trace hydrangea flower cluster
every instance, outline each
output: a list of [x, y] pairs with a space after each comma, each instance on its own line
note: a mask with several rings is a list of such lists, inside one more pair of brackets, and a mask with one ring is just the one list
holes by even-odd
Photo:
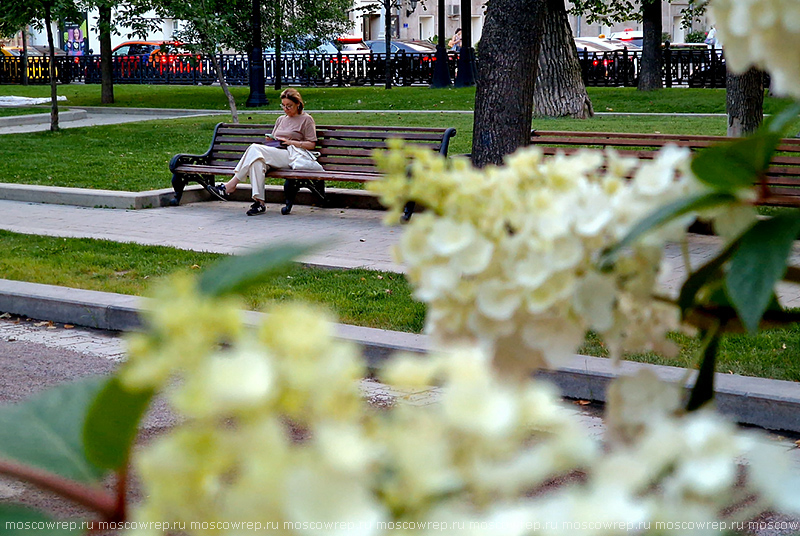
[[[651, 161], [623, 158], [613, 151], [590, 150], [544, 159], [540, 147], [523, 148], [509, 157], [503, 167], [472, 168], [466, 160], [456, 159], [450, 168], [438, 157], [414, 149], [396, 150], [382, 160], [390, 178], [373, 186], [391, 210], [390, 222], [409, 199], [423, 203], [427, 212], [413, 216], [396, 250], [397, 259], [405, 264], [418, 299], [428, 303], [427, 330], [441, 341], [463, 340], [487, 346], [501, 369], [510, 370], [551, 366], [577, 350], [588, 329], [601, 333], [616, 357], [624, 349], [652, 349], [664, 340], [663, 334], [678, 327], [677, 310], [652, 300], [664, 239], [684, 228], [689, 220], [680, 220], [625, 251], [609, 272], [597, 268], [598, 255], [626, 235], [637, 222], [658, 207], [702, 188], [689, 169], [689, 150], [668, 145]], [[409, 158], [414, 158], [409, 177], [406, 167]]]
[[[491, 358], [477, 348], [457, 349], [447, 355], [393, 357], [383, 370], [382, 380], [403, 389], [440, 384], [439, 402], [422, 407], [401, 403], [380, 412], [362, 399], [357, 383], [365, 372], [354, 347], [333, 338], [333, 327], [325, 316], [300, 306], [284, 306], [272, 311], [268, 319], [253, 332], [242, 329], [238, 311], [231, 305], [197, 296], [185, 282], [165, 289], [150, 319], [151, 331], [136, 336], [120, 377], [128, 387], [167, 389], [166, 399], [178, 420], [174, 427], [134, 453], [134, 463], [141, 478], [144, 498], [132, 520], [182, 523], [186, 534], [241, 534], [257, 528], [280, 534], [341, 534], [371, 536], [392, 532], [494, 534], [614, 534], [647, 532], [645, 523], [714, 520], [741, 495], [750, 496], [753, 509], [775, 505], [800, 511], [797, 482], [788, 480], [770, 451], [751, 462], [765, 465], [767, 478], [735, 487], [738, 458], [756, 447], [755, 439], [738, 437], [733, 426], [706, 412], [678, 416], [678, 391], [647, 375], [621, 381], [611, 390], [609, 449], [601, 449], [550, 384], [528, 378], [510, 382], [494, 369]], [[181, 351], [184, 336], [154, 323], [191, 306], [195, 323], [221, 326]], [[160, 534], [157, 525], [136, 524], [138, 534]], [[744, 520], [751, 511], [729, 514]]]
[[725, 56], [728, 68], [734, 72], [743, 72], [753, 65], [768, 71], [772, 77], [771, 88], [776, 94], [800, 98], [800, 0], [712, 0], [709, 5], [709, 14], [713, 21], [725, 48]]

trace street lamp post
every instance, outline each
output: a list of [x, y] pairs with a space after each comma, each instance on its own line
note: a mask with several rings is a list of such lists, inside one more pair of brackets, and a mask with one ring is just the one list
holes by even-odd
[[462, 32], [462, 46], [459, 54], [457, 74], [454, 83], [455, 87], [466, 87], [475, 85], [476, 74], [474, 52], [472, 45], [471, 18], [471, 0], [461, 0], [461, 13], [460, 17]]
[[436, 51], [436, 58], [433, 76], [431, 84], [431, 88], [442, 88], [450, 86], [451, 82], [448, 65], [448, 56], [446, 48], [445, 21], [445, 0], [438, 0], [438, 37]]
[[268, 104], [268, 100], [265, 93], [265, 80], [264, 63], [262, 51], [260, 0], [252, 0], [252, 47], [249, 64], [249, 81], [250, 93], [246, 103], [246, 107], [258, 107]]

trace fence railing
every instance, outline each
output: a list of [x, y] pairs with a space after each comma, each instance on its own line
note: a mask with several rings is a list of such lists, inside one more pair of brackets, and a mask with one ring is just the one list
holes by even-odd
[[[282, 82], [286, 84], [308, 86], [384, 85], [386, 76], [386, 54], [285, 54], [280, 57]], [[145, 56], [114, 57], [112, 69], [114, 84], [211, 84], [218, 80], [211, 59], [198, 54], [162, 56], [157, 61]], [[721, 50], [688, 50], [667, 48], [663, 50], [661, 66], [664, 86], [725, 87], [725, 64]], [[583, 51], [579, 52], [583, 81], [588, 86], [637, 86], [642, 54], [625, 50], [602, 53]], [[392, 55], [389, 66], [394, 85], [430, 84], [436, 60], [435, 55], [399, 52]], [[83, 82], [89, 84], [100, 83], [100, 56], [56, 56], [56, 76], [59, 83]], [[220, 54], [217, 58], [227, 83], [233, 85], [249, 85], [249, 59], [246, 55]], [[0, 56], [0, 84], [21, 84], [22, 58]], [[49, 84], [49, 57], [28, 57], [28, 81], [33, 84]], [[274, 84], [277, 71], [277, 57], [273, 54], [264, 54], [263, 61], [266, 84]], [[452, 52], [448, 57], [450, 76], [455, 78], [458, 56]]]

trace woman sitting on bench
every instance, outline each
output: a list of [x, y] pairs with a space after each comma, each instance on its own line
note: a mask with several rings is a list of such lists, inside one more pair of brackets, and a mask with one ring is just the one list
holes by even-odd
[[[253, 203], [246, 213], [250, 216], [266, 213], [265, 196], [265, 176], [270, 168], [280, 169], [293, 168], [294, 159], [299, 155], [304, 158], [313, 159], [309, 152], [315, 148], [317, 140], [315, 123], [312, 117], [303, 112], [304, 103], [299, 91], [290, 87], [281, 93], [281, 107], [286, 114], [277, 118], [272, 133], [266, 135], [266, 144], [251, 144], [236, 166], [233, 178], [226, 183], [211, 186], [211, 193], [222, 199], [226, 199], [229, 194], [235, 191], [237, 184], [249, 176], [251, 182]], [[288, 150], [291, 145], [301, 151]]]

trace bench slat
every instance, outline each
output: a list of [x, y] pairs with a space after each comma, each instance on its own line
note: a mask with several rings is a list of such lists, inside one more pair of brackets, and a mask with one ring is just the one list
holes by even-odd
[[[545, 155], [570, 154], [587, 147], [614, 148], [621, 156], [651, 159], [657, 155], [657, 150], [668, 144], [688, 147], [693, 150], [703, 149], [732, 139], [724, 136], [594, 132], [550, 131], [542, 131], [536, 130], [531, 133], [531, 143], [540, 147]], [[768, 191], [757, 203], [766, 205], [787, 206], [800, 206], [800, 155], [800, 143], [800, 139], [792, 138], [784, 138], [781, 142], [766, 174], [765, 182]]]

